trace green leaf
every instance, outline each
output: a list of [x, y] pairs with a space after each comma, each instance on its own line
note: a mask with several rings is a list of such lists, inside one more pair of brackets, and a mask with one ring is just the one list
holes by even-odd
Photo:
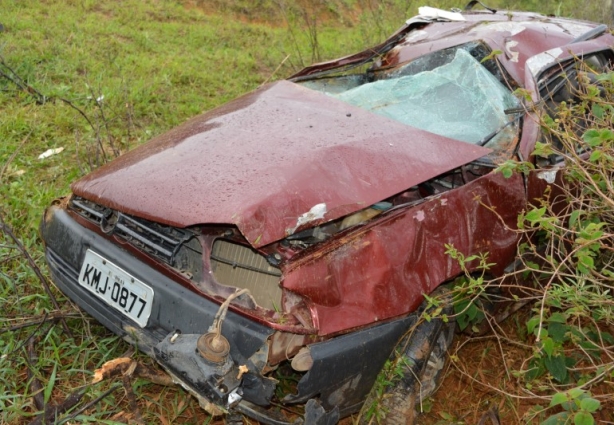
[[582, 410], [587, 412], [592, 413], [596, 411], [600, 408], [600, 403], [598, 400], [588, 397], [589, 398], [584, 398], [581, 402], [580, 407]]
[[570, 399], [577, 399], [581, 396], [586, 393], [586, 391], [580, 388], [573, 388], [567, 391], [567, 392], [569, 395]]
[[541, 339], [545, 338], [549, 336], [548, 330], [542, 327], [541, 329], [538, 328], [534, 330], [533, 334]]
[[570, 214], [569, 221], [569, 227], [572, 228], [574, 227], [580, 215], [584, 214], [584, 211], [580, 210], [575, 210]]
[[578, 267], [579, 271], [585, 274], [591, 273], [589, 272], [594, 269], [594, 262], [593, 258], [589, 255], [584, 254], [583, 252], [579, 252], [578, 259]]
[[535, 316], [530, 319], [527, 322], [526, 327], [527, 325], [527, 330], [529, 334], [532, 334], [535, 327], [539, 324], [540, 320], [539, 316]]
[[45, 403], [48, 403], [50, 399], [54, 386], [56, 378], [57, 368], [57, 364], [55, 364], [53, 370], [46, 387], [45, 386], [44, 393], [44, 399]]
[[467, 263], [475, 260], [479, 258], [479, 256], [475, 255], [473, 255], [465, 258], [465, 262], [467, 262]]
[[605, 110], [604, 109], [600, 104], [596, 103], [595, 102], [592, 106], [592, 112], [597, 118], [602, 119], [604, 115]]
[[549, 337], [543, 339], [542, 344], [543, 349], [549, 357], [552, 357], [554, 350], [555, 345], [553, 340]]
[[556, 322], [552, 323], [549, 323], [548, 328], [548, 332], [550, 336], [555, 342], [562, 343], [566, 341], [566, 336], [568, 329], [567, 325]]
[[594, 424], [594, 420], [593, 416], [589, 413], [584, 412], [580, 411], [581, 412], [577, 412], [574, 416], [574, 424], [577, 425], [592, 425]]
[[606, 128], [600, 131], [600, 138], [604, 141], [614, 141], [614, 131], [610, 129]]
[[454, 417], [452, 414], [445, 412], [439, 412], [438, 414], [444, 419], [451, 422], [454, 421]]
[[601, 332], [600, 334], [600, 338], [604, 340], [606, 342], [610, 344], [614, 344], [614, 339], [612, 336], [612, 335], [607, 332]]
[[600, 91], [598, 87], [592, 84], [586, 86], [587, 94], [591, 99], [595, 99], [599, 97], [600, 93]]
[[538, 209], [534, 209], [530, 211], [525, 215], [525, 219], [533, 224], [534, 224], [542, 218], [546, 212], [546, 207], [543, 207]]
[[564, 356], [557, 356], [549, 357], [544, 359], [544, 364], [549, 373], [553, 376], [554, 379], [560, 383], [566, 383], [568, 380], [567, 366], [566, 368]]
[[508, 160], [501, 164], [500, 164], [496, 170], [496, 172], [501, 172], [504, 177], [506, 179], [511, 177], [518, 166], [518, 163], [512, 160]]
[[556, 393], [552, 398], [549, 407], [553, 407], [561, 404], [565, 402], [569, 401], [568, 394], [566, 393]]
[[547, 419], [540, 423], [540, 425], [562, 425], [567, 424], [570, 417], [570, 413], [568, 412], [561, 412], [559, 413], [551, 416], [547, 418]]
[[567, 322], [568, 315], [564, 313], [558, 312], [553, 312], [547, 319], [548, 322], [552, 322], [561, 323], [563, 324]]
[[592, 147], [600, 146], [601, 142], [601, 138], [599, 136], [599, 131], [595, 129], [590, 129], [585, 132], [583, 136], [584, 141]]
[[609, 73], [604, 73], [596, 75], [597, 81], [604, 82], [612, 81], [610, 82], [614, 83], [614, 72], [607, 72]]
[[536, 142], [536, 144], [533, 153], [534, 155], [546, 158], [548, 157], [554, 153], [550, 144], [546, 143]]
[[591, 162], [595, 162], [599, 160], [603, 156], [603, 152], [600, 150], [594, 150], [590, 156], [589, 161]]
[[455, 303], [454, 306], [455, 313], [458, 315], [456, 319], [457, 323], [459, 326], [460, 330], [464, 330], [468, 326], [469, 322], [468, 316], [464, 310], [466, 309], [470, 300], [464, 299]]
[[585, 132], [583, 136], [584, 141], [592, 147], [600, 146], [604, 143], [614, 140], [614, 132], [609, 129], [602, 129], [598, 130], [592, 129]]
[[500, 50], [493, 50], [490, 54], [483, 58], [480, 63], [483, 63], [489, 60], [496, 58], [496, 56], [503, 54], [504, 53]]

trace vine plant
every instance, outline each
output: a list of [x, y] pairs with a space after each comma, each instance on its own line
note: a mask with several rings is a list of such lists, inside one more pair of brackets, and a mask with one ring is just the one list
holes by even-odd
[[[508, 302], [517, 303], [523, 301], [531, 305], [531, 312], [524, 324], [531, 347], [520, 370], [513, 371], [521, 391], [549, 399], [551, 403], [532, 412], [528, 420], [538, 419], [544, 425], [561, 423], [592, 424], [609, 408], [603, 405], [611, 392], [614, 375], [614, 213], [614, 72], [606, 72], [592, 79], [582, 79], [573, 101], [559, 104], [556, 114], [541, 113], [542, 139], [534, 151], [537, 167], [529, 162], [507, 161], [496, 170], [508, 178], [514, 173], [522, 173], [529, 178], [531, 173], [539, 173], [549, 169], [556, 173], [556, 179], [541, 199], [532, 199], [524, 212], [518, 217], [517, 230], [521, 235], [519, 250], [520, 263], [511, 274], [492, 281], [467, 273], [460, 279], [457, 288], [456, 318], [461, 327], [474, 328], [489, 315], [482, 307], [493, 293], [508, 295]], [[511, 277], [531, 282], [532, 288], [502, 291]], [[455, 258], [466, 272], [465, 263], [478, 259], [473, 257], [465, 258], [452, 247], [446, 246], [448, 254]], [[482, 265], [487, 265], [484, 259], [479, 259]]]

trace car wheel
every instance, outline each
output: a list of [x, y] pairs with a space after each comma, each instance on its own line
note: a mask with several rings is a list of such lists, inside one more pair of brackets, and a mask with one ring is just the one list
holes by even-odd
[[[383, 394], [375, 408], [376, 412], [372, 414], [374, 420], [366, 420], [363, 413], [362, 423], [395, 424], [414, 424], [421, 402], [430, 396], [436, 391], [440, 384], [448, 357], [447, 352], [453, 339], [455, 330], [455, 322], [451, 320], [445, 322], [440, 318], [434, 318], [418, 325], [409, 336], [403, 338], [398, 345], [395, 356], [401, 356], [401, 366], [390, 380], [392, 383], [383, 389]], [[443, 309], [442, 314], [452, 315], [452, 306], [451, 297], [448, 290], [442, 288], [437, 291], [440, 295], [444, 293], [447, 304]], [[374, 405], [373, 401], [375, 396], [373, 391], [364, 405], [368, 408]]]

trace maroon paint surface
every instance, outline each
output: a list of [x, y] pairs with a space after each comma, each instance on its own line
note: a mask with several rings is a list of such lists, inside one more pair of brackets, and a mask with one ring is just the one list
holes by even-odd
[[522, 177], [518, 175], [506, 180], [500, 173], [491, 173], [461, 187], [431, 198], [422, 204], [395, 212], [355, 233], [325, 248], [326, 252], [313, 255], [292, 265], [284, 274], [283, 286], [310, 299], [315, 324], [321, 335], [329, 334], [402, 315], [413, 311], [423, 300], [423, 293], [430, 294], [438, 285], [461, 273], [458, 263], [445, 253], [445, 244], [452, 244], [466, 256], [488, 252], [488, 261], [495, 264], [490, 271], [494, 274], [500, 274], [515, 256], [517, 235], [514, 231], [518, 215], [525, 204], [525, 191]]
[[299, 218], [317, 204], [326, 203], [327, 213], [320, 222], [335, 219], [364, 208], [415, 185], [487, 154], [490, 150], [426, 132], [351, 106], [341, 101], [286, 81], [279, 81], [193, 119], [93, 172], [71, 186], [75, 194], [115, 209], [158, 222], [181, 227], [205, 223], [235, 224], [253, 246], [259, 247], [284, 238], [289, 229], [295, 229]]
[[[533, 13], [515, 11], [508, 13], [504, 11], [494, 14], [484, 11], [464, 13], [465, 22], [434, 22], [426, 24], [420, 17], [413, 18], [385, 42], [356, 54], [339, 59], [312, 65], [294, 74], [291, 78], [307, 76], [325, 70], [333, 69], [363, 61], [394, 38], [403, 40], [382, 57], [382, 65], [396, 66], [431, 52], [473, 41], [481, 40], [487, 43], [492, 49], [503, 52], [496, 57], [515, 81], [522, 87], [526, 85], [525, 63], [530, 57], [553, 48], [561, 47], [565, 49], [568, 44], [581, 33], [597, 26], [596, 23], [561, 18], [549, 17]], [[602, 48], [611, 47], [614, 42], [614, 37], [607, 32], [591, 43]], [[422, 31], [424, 35], [411, 40], [417, 31]], [[513, 53], [518, 52], [517, 59]]]

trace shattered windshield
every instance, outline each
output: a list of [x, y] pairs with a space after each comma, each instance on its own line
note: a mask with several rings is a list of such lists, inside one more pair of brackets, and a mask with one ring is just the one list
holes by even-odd
[[[462, 46], [422, 57], [400, 68], [375, 74], [370, 79], [359, 75], [336, 77], [329, 79], [308, 81], [304, 83], [307, 87], [321, 91], [353, 105], [433, 133], [473, 144], [483, 143], [499, 152], [509, 150], [517, 134], [517, 121], [515, 116], [506, 114], [505, 110], [519, 107], [519, 103], [508, 88], [502, 83]], [[487, 140], [498, 132], [497, 136]]]

